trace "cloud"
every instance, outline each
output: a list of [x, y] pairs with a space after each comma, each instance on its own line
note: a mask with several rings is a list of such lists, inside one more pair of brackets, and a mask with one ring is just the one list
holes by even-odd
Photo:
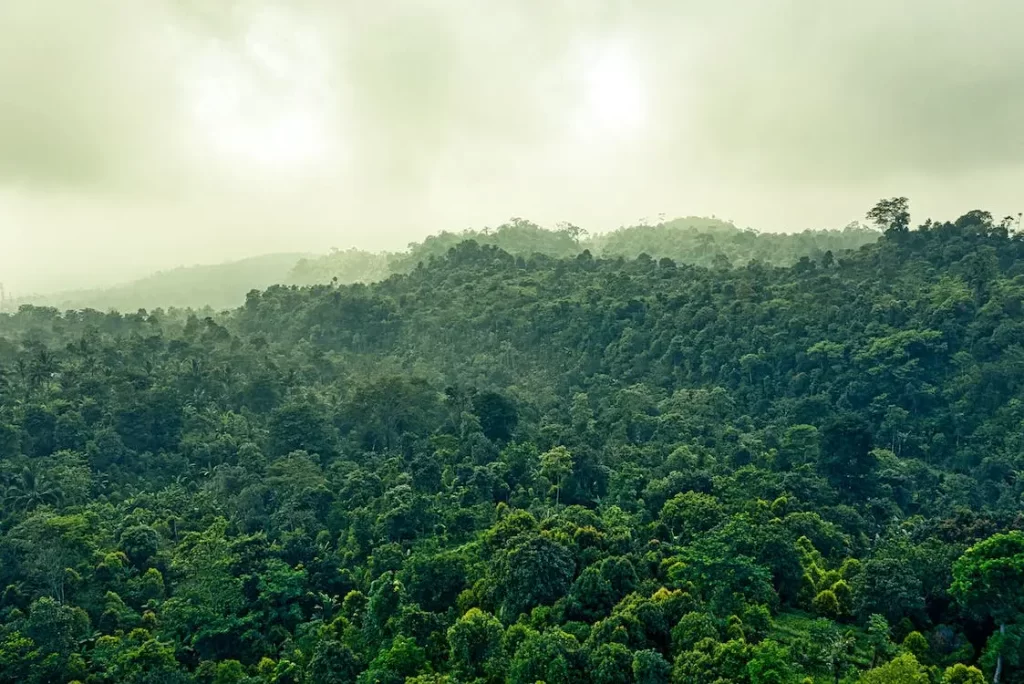
[[356, 164], [366, 182], [423, 185], [447, 156], [483, 155], [507, 145], [543, 150], [565, 136], [561, 115], [572, 107], [573, 75], [565, 73], [565, 61], [585, 42], [627, 36], [645, 55], [656, 129], [680, 168], [696, 160], [717, 164], [726, 172], [837, 179], [911, 170], [960, 171], [1021, 162], [1024, 140], [1018, 122], [1024, 112], [1024, 44], [1014, 32], [1024, 12], [1015, 0], [916, 0], [895, 4], [878, 0], [848, 5], [799, 0], [723, 3], [711, 10], [665, 2], [411, 2], [365, 3], [165, 0], [106, 0], [70, 4], [56, 0], [12, 0], [0, 8], [0, 88], [5, 95], [0, 121], [0, 177], [9, 182], [63, 186], [148, 186], [162, 192], [196, 181], [213, 182], [265, 132], [263, 146], [273, 147], [275, 123], [315, 129], [315, 143]]
[[1024, 17], [1024, 7], [1012, 0], [933, 0], [894, 3], [878, 0], [849, 4], [791, 0], [764, 5], [722, 30], [730, 39], [713, 62], [695, 107], [708, 153], [760, 174], [772, 169], [797, 181], [823, 177], [849, 181], [909, 172], [941, 175], [970, 173], [1003, 165], [1020, 165], [1024, 159], [1024, 134], [1018, 123], [1024, 116], [1024, 46], [1015, 28]]
[[[980, 201], [1011, 205], [1024, 168], [1024, 42], [1017, 36], [1024, 8], [1017, 0], [872, 0], [851, 4], [801, 0], [708, 2], [656, 0], [388, 0], [372, 3], [325, 0], [9, 0], [0, 4], [0, 217], [1, 269], [25, 276], [40, 260], [59, 270], [97, 240], [140, 269], [180, 261], [208, 261], [284, 248], [309, 249], [338, 246], [398, 247], [433, 230], [494, 223], [513, 215], [606, 228], [657, 213], [716, 213], [768, 229], [842, 225], [881, 195], [908, 194], [929, 214], [972, 208]], [[57, 240], [70, 249], [63, 261], [45, 253]], [[112, 269], [99, 254], [95, 271]]]
[[158, 5], [142, 0], [136, 4], [107, 0], [84, 3], [60, 3], [53, 0], [17, 1], [0, 4], [0, 179], [8, 183], [47, 187], [106, 187], [151, 176], [156, 166], [170, 167], [174, 143], [165, 134], [175, 132], [179, 103], [173, 87], [165, 81], [173, 56], [160, 49], [167, 46]]

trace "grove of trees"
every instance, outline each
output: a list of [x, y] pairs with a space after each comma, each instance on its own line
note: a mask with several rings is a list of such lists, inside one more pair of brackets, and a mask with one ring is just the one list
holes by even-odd
[[241, 307], [223, 312], [155, 309], [120, 313], [24, 306], [0, 320], [0, 683], [271, 683], [751, 684], [1024, 682], [1024, 239], [984, 211], [912, 228], [900, 197], [871, 212], [883, 232], [878, 240], [817, 249], [836, 237], [806, 235], [806, 253], [781, 263], [743, 251], [708, 263], [677, 260], [665, 225], [641, 232], [645, 247], [609, 256], [571, 226], [553, 238], [574, 244], [559, 255], [460, 239], [373, 284], [279, 285], [251, 292]]

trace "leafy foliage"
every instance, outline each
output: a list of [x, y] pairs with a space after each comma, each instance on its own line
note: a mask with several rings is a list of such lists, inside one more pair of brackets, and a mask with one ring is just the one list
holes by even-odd
[[666, 223], [591, 238], [572, 226], [548, 232], [519, 220], [475, 240], [447, 234], [387, 263], [377, 284], [276, 285], [250, 294], [236, 310], [114, 313], [26, 306], [0, 320], [0, 682], [272, 683], [341, 682], [623, 682], [929, 682], [1024, 681], [1021, 592], [1024, 390], [1024, 241], [982, 212], [903, 231], [899, 211], [885, 233], [760, 237], [726, 226]]

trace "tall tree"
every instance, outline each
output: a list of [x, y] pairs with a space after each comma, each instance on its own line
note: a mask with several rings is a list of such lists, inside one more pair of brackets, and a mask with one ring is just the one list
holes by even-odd
[[905, 197], [896, 197], [881, 200], [866, 214], [866, 218], [888, 233], [904, 233], [908, 230], [910, 221], [909, 200]]
[[555, 492], [555, 506], [558, 507], [561, 489], [566, 478], [571, 474], [573, 466], [573, 457], [565, 446], [558, 446], [540, 455], [540, 473], [550, 481]]
[[[969, 609], [982, 615], [991, 616], [999, 626], [1000, 635], [1005, 635], [1007, 623], [1020, 620], [1024, 614], [1024, 533], [1013, 532], [1005, 534], [997, 534], [968, 549], [955, 563], [953, 569], [954, 580], [950, 592], [959, 602]], [[1003, 669], [1003, 657], [1001, 642], [993, 682], [999, 682]]]

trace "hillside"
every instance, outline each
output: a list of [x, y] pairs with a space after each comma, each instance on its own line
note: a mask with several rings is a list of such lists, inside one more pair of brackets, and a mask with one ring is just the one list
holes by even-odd
[[878, 231], [854, 225], [843, 230], [806, 231], [792, 234], [771, 234], [741, 229], [721, 220], [696, 217], [685, 217], [653, 225], [633, 226], [591, 236], [575, 226], [567, 225], [554, 230], [545, 229], [524, 219], [515, 219], [495, 229], [482, 231], [445, 232], [429, 237], [420, 243], [412, 243], [405, 252], [375, 254], [353, 249], [299, 262], [291, 274], [288, 283], [306, 285], [336, 281], [343, 284], [375, 281], [394, 273], [409, 273], [421, 263], [444, 257], [449, 249], [467, 240], [499, 248], [515, 256], [529, 257], [535, 253], [562, 259], [588, 251], [594, 256], [634, 258], [644, 253], [656, 259], [666, 257], [682, 263], [706, 266], [744, 265], [753, 259], [777, 266], [793, 265], [802, 257], [819, 258], [827, 251], [838, 252], [857, 249], [878, 239]]
[[766, 242], [788, 266], [748, 260], [750, 246], [729, 229], [714, 243], [736, 248], [706, 266], [648, 253], [672, 227], [637, 231], [640, 255], [630, 259], [616, 234], [561, 255], [522, 254], [474, 239], [458, 241], [375, 284], [276, 285], [249, 295], [242, 307], [224, 312], [99, 313], [28, 307], [0, 318], [0, 475], [5, 483], [0, 542], [0, 682], [494, 683], [941, 683], [986, 681], [1023, 682], [1024, 556], [1024, 238], [982, 211], [910, 229], [897, 214], [881, 238], [852, 252], [834, 248], [861, 239], [845, 233]]
[[633, 259], [644, 253], [656, 258], [667, 257], [678, 262], [712, 267], [725, 265], [742, 266], [753, 260], [761, 261], [774, 266], [791, 266], [804, 256], [818, 261], [828, 250], [834, 253], [857, 249], [878, 239], [879, 233], [872, 229], [855, 224], [841, 230], [809, 230], [796, 233], [761, 233], [751, 230], [740, 230], [730, 223], [694, 217], [676, 219], [659, 225], [624, 228], [591, 238], [585, 246], [596, 255], [611, 257], [620, 256]]
[[308, 256], [300, 253], [277, 253], [219, 264], [191, 266], [162, 271], [138, 280], [108, 288], [92, 290], [80, 290], [19, 299], [12, 303], [15, 307], [21, 304], [31, 304], [67, 309], [85, 309], [133, 311], [143, 308], [211, 308], [216, 310], [238, 307], [250, 290], [263, 288], [287, 281], [287, 275], [299, 260]]
[[544, 255], [558, 258], [574, 256], [586, 250], [599, 256], [635, 258], [643, 252], [655, 258], [669, 257], [680, 262], [710, 266], [741, 265], [755, 259], [774, 265], [790, 265], [803, 257], [818, 258], [827, 251], [838, 252], [855, 249], [878, 239], [878, 232], [863, 227], [848, 228], [843, 231], [807, 231], [796, 234], [759, 234], [718, 220], [690, 217], [652, 226], [638, 226], [591, 237], [573, 227], [548, 230], [518, 218], [492, 231], [443, 232], [408, 246], [404, 252], [370, 252], [354, 248], [333, 251], [323, 256], [279, 253], [220, 264], [176, 268], [110, 288], [74, 291], [15, 299], [5, 304], [8, 311], [24, 304], [69, 309], [86, 309], [129, 311], [172, 307], [226, 309], [242, 305], [248, 292], [276, 284], [309, 285], [336, 282], [342, 284], [377, 282], [397, 273], [410, 273], [418, 264], [445, 257], [449, 249], [467, 240], [498, 247], [516, 256]]

